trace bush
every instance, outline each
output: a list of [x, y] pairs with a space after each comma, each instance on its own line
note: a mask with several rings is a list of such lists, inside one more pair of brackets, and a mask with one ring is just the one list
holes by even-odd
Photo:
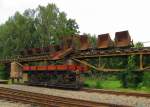
[[144, 72], [143, 77], [143, 86], [150, 87], [150, 72]]
[[142, 72], [136, 71], [126, 71], [120, 74], [120, 79], [122, 83], [122, 86], [125, 88], [136, 88], [142, 81]]
[[0, 64], [0, 71], [4, 71], [5, 67], [3, 64]]
[[7, 79], [7, 72], [5, 70], [5, 66], [2, 64], [0, 64], [0, 79]]
[[101, 83], [100, 81], [96, 81], [96, 85], [95, 88], [102, 88]]
[[125, 88], [135, 88], [139, 85], [142, 80], [142, 72], [136, 71], [134, 70], [137, 69], [136, 66], [136, 61], [135, 63], [136, 56], [132, 55], [128, 57], [128, 59], [127, 70], [125, 72], [121, 73], [120, 77], [122, 84], [122, 86]]
[[88, 87], [89, 88], [90, 87], [89, 84], [85, 83], [84, 82], [84, 87]]

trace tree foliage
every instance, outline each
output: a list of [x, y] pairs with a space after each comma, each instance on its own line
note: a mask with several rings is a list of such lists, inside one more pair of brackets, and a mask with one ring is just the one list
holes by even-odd
[[139, 48], [144, 47], [144, 44], [141, 42], [137, 42], [134, 46], [135, 48]]
[[78, 26], [75, 20], [73, 19], [67, 18], [67, 16], [65, 12], [60, 12], [58, 8], [57, 8], [55, 4], [48, 4], [46, 7], [42, 6], [37, 7], [39, 8], [33, 9], [29, 9], [25, 10], [23, 14], [16, 12], [15, 15], [10, 17], [5, 23], [5, 24], [0, 25], [0, 49], [2, 50], [0, 54], [1, 57], [8, 56], [12, 56], [19, 52], [22, 49], [26, 48], [39, 47], [43, 47], [52, 44], [58, 44], [61, 36], [68, 36], [79, 33], [78, 32]]

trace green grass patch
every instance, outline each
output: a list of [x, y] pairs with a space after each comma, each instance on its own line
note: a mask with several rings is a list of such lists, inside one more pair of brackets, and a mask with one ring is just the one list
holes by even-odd
[[131, 88], [123, 88], [121, 82], [118, 80], [105, 80], [93, 79], [89, 78], [84, 80], [86, 81], [83, 83], [85, 83], [85, 87], [91, 88], [104, 89], [108, 89], [120, 91], [131, 92], [139, 92], [150, 93], [150, 88], [146, 87], [142, 86], [144, 87], [139, 87], [135, 89]]
[[103, 88], [112, 89], [116, 89], [121, 87], [121, 85], [120, 81], [116, 80], [110, 80], [112, 81], [108, 80], [96, 80], [89, 79], [85, 80], [85, 85], [86, 87], [95, 88]]
[[103, 80], [102, 82], [101, 80], [101, 84], [103, 88], [112, 89], [116, 89], [121, 87], [121, 84], [119, 80], [115, 80], [111, 81], [107, 80]]

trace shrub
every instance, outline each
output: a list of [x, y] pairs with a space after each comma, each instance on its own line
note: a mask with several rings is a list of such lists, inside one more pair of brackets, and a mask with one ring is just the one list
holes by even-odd
[[4, 71], [5, 67], [3, 64], [0, 64], [0, 71]]
[[142, 72], [136, 71], [126, 71], [122, 73], [121, 74], [120, 79], [122, 83], [122, 86], [125, 88], [136, 88], [142, 81]]
[[101, 82], [100, 81], [96, 81], [96, 85], [95, 88], [102, 88]]
[[144, 72], [143, 77], [143, 86], [150, 87], [150, 72]]

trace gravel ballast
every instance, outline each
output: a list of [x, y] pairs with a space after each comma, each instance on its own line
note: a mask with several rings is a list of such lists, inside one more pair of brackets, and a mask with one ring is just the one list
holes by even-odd
[[0, 107], [34, 107], [32, 105], [28, 104], [24, 104], [17, 102], [13, 102], [2, 100], [0, 100]]
[[[0, 87], [3, 87], [15, 89], [27, 91], [38, 93], [40, 93], [50, 95], [65, 97], [70, 98], [86, 100], [90, 101], [99, 102], [115, 104], [131, 106], [136, 107], [150, 107], [150, 99], [143, 97], [139, 97], [129, 96], [119, 95], [119, 96], [111, 94], [97, 93], [94, 92], [90, 93], [82, 91], [63, 90], [47, 88], [39, 87], [28, 86], [20, 85], [8, 85], [0, 84]], [[23, 106], [18, 106], [21, 107], [25, 107]]]

